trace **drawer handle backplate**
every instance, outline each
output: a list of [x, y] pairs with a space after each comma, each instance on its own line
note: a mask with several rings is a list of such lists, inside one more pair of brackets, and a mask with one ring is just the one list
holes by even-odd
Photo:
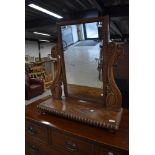
[[28, 128], [28, 132], [33, 135], [36, 134], [36, 130], [31, 126], [29, 127]]
[[77, 149], [77, 148], [76, 144], [72, 143], [68, 141], [66, 141], [65, 143], [64, 141], [64, 146], [67, 150], [72, 151], [76, 151]]

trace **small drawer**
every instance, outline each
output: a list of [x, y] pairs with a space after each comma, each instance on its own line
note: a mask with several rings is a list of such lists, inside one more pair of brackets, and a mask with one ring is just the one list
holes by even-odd
[[25, 148], [25, 154], [28, 155], [73, 155], [72, 153], [68, 153], [67, 151], [58, 150], [57, 148], [57, 150], [54, 148], [50, 147], [46, 144], [45, 143], [41, 143], [37, 142], [33, 139], [30, 140], [29, 138], [27, 141], [26, 139]]
[[36, 142], [32, 141], [28, 142], [30, 141], [26, 141], [25, 146], [25, 148], [26, 154], [31, 155], [53, 155], [55, 154], [51, 151], [53, 150], [50, 150], [46, 145]]
[[124, 151], [119, 151], [112, 149], [102, 149], [101, 154], [102, 155], [129, 155], [129, 153]]
[[26, 132], [25, 131], [26, 135], [28, 135], [32, 137], [34, 137], [44, 142], [48, 142], [48, 129], [44, 126], [39, 125], [29, 121], [26, 121], [26, 126], [25, 124], [26, 130], [25, 128]]
[[75, 153], [77, 155], [77, 154], [82, 155], [90, 155], [92, 154], [93, 146], [93, 145], [89, 143], [78, 139], [70, 135], [58, 132], [59, 131], [52, 131], [52, 138], [51, 136], [52, 141], [52, 145], [55, 146], [56, 146], [73, 154]]

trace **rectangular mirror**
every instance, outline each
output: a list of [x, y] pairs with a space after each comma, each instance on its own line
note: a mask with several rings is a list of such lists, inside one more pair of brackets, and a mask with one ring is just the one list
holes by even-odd
[[104, 103], [103, 102], [103, 70], [104, 50], [103, 42], [107, 42], [108, 38], [103, 39], [104, 32], [107, 32], [103, 29], [105, 29], [104, 25], [101, 19], [97, 18], [95, 18], [91, 21], [87, 20], [83, 21], [79, 21], [79, 23], [63, 23], [63, 25], [60, 25], [60, 42], [61, 52], [63, 52], [64, 62], [64, 72], [67, 94], [67, 95], [81, 98], [87, 100], [91, 100]]

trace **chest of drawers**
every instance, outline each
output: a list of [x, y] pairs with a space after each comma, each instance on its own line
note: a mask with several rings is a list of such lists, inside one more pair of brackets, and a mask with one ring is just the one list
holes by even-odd
[[129, 155], [128, 146], [128, 111], [124, 110], [124, 111], [121, 123], [120, 128], [116, 133], [112, 133], [103, 129], [94, 127], [80, 123], [72, 121], [59, 117], [40, 112], [37, 108], [38, 104], [49, 97], [45, 98], [37, 101], [27, 106], [26, 107], [25, 136], [26, 144], [25, 148], [26, 152], [26, 155]]

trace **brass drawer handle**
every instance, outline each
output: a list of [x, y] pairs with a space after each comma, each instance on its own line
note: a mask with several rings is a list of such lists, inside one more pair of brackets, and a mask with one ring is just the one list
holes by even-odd
[[38, 153], [39, 151], [39, 149], [34, 145], [30, 145], [29, 148], [30, 146], [30, 151], [34, 153]]
[[77, 148], [76, 144], [66, 141], [64, 144], [64, 146], [67, 150], [72, 151], [76, 151], [77, 149]]
[[31, 126], [28, 127], [28, 132], [33, 135], [37, 133], [35, 129]]

